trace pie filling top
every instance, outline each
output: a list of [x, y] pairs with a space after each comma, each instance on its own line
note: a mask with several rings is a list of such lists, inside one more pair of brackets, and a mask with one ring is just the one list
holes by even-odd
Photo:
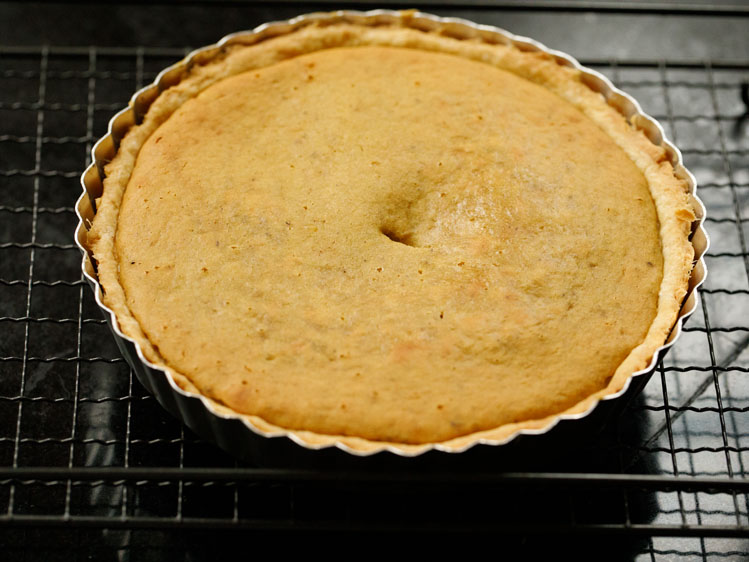
[[490, 64], [448, 53], [381, 45], [324, 48], [222, 78], [189, 98], [147, 135], [128, 174], [111, 239], [124, 306], [138, 324], [153, 356], [202, 394], [239, 413], [254, 415], [283, 428], [401, 443], [438, 442], [479, 431], [559, 414], [606, 388], [624, 360], [645, 340], [658, 312], [664, 258], [657, 210], [647, 178], [616, 141], [578, 107], [538, 84]]

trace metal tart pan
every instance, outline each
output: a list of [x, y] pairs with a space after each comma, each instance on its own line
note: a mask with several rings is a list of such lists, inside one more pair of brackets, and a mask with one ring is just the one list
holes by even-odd
[[[614, 86], [604, 75], [584, 67], [567, 54], [552, 50], [529, 38], [518, 36], [501, 29], [454, 18], [445, 18], [413, 11], [374, 10], [366, 12], [346, 11], [307, 14], [285, 21], [264, 24], [252, 30], [228, 35], [215, 44], [193, 51], [182, 60], [162, 71], [152, 83], [134, 94], [129, 105], [110, 120], [107, 134], [96, 143], [92, 151], [92, 163], [81, 175], [83, 191], [75, 206], [79, 220], [74, 239], [83, 253], [82, 272], [92, 289], [123, 355], [141, 382], [165, 408], [198, 434], [240, 458], [262, 464], [272, 464], [301, 461], [308, 463], [346, 462], [354, 457], [405, 458], [414, 463], [414, 457], [437, 458], [456, 457], [445, 453], [462, 453], [460, 457], [480, 457], [488, 449], [506, 451], [563, 440], [566, 434], [575, 438], [600, 428], [644, 387], [663, 356], [680, 336], [684, 323], [698, 305], [698, 288], [703, 284], [707, 271], [704, 259], [709, 243], [704, 226], [704, 206], [695, 193], [697, 180], [683, 165], [681, 153], [665, 136], [662, 126], [643, 112], [637, 101]], [[204, 396], [183, 390], [168, 372], [147, 360], [139, 344], [122, 332], [114, 312], [105, 305], [87, 235], [96, 212], [96, 200], [103, 192], [104, 167], [116, 154], [120, 141], [130, 128], [141, 122], [151, 104], [161, 92], [178, 83], [193, 65], [206, 64], [219, 55], [224, 47], [236, 44], [248, 45], [291, 32], [315, 22], [372, 25], [398, 24], [463, 40], [478, 40], [490, 43], [511, 44], [522, 50], [547, 53], [559, 64], [580, 70], [585, 85], [603, 96], [611, 106], [645, 133], [651, 142], [664, 148], [677, 176], [686, 181], [696, 213], [691, 240], [694, 250], [694, 265], [681, 311], [666, 342], [658, 349], [647, 367], [632, 374], [621, 390], [604, 397], [583, 413], [559, 415], [543, 429], [522, 429], [503, 440], [490, 440], [479, 437], [459, 447], [437, 443], [414, 446], [384, 444], [364, 451], [351, 447], [332, 436], [322, 436], [290, 430], [261, 428], [248, 417], [236, 414]]]

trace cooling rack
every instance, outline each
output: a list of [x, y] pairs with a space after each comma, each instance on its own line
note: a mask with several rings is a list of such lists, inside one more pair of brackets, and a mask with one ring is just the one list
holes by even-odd
[[322, 536], [496, 537], [524, 552], [545, 547], [536, 536], [553, 536], [549, 549], [570, 543], [577, 550], [605, 534], [629, 560], [749, 558], [749, 302], [749, 106], [747, 88], [749, 61], [583, 60], [630, 93], [665, 126], [667, 134], [683, 150], [685, 163], [697, 178], [712, 245], [707, 258], [709, 273], [699, 306], [682, 337], [639, 396], [599, 434], [568, 440], [550, 454], [530, 446], [523, 458], [495, 455], [468, 470], [438, 468], [410, 471], [403, 468], [302, 467], [262, 468], [241, 463], [193, 434], [169, 416], [139, 384], [120, 355], [80, 270], [80, 254], [71, 237], [77, 221], [73, 206], [80, 192], [79, 173], [88, 164], [91, 146], [106, 130], [107, 122], [137, 88], [151, 81], [158, 71], [180, 58], [187, 49], [132, 47], [0, 47], [0, 544], [8, 560], [49, 559], [97, 559], [208, 559], [243, 542], [250, 532], [255, 540], [292, 533], [301, 537]]

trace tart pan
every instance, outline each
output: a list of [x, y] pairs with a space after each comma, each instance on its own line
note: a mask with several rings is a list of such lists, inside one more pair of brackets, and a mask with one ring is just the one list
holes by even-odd
[[[665, 136], [662, 128], [655, 120], [643, 113], [638, 103], [628, 95], [614, 87], [606, 77], [582, 66], [570, 56], [547, 48], [532, 39], [517, 36], [498, 28], [475, 24], [468, 21], [414, 12], [377, 10], [366, 12], [343, 11], [303, 15], [287, 21], [264, 24], [253, 30], [228, 35], [215, 44], [192, 52], [181, 61], [162, 71], [152, 83], [134, 94], [129, 105], [110, 120], [107, 134], [97, 142], [92, 151], [92, 163], [81, 175], [83, 191], [75, 207], [79, 220], [75, 235], [76, 243], [83, 253], [82, 272], [92, 289], [121, 351], [141, 382], [164, 407], [198, 434], [236, 456], [264, 464], [291, 457], [369, 456], [378, 453], [391, 454], [400, 457], [434, 456], [443, 453], [463, 453], [479, 445], [505, 449], [520, 442], [538, 443], [551, 441], [541, 437], [549, 435], [556, 439], [566, 433], [582, 431], [586, 428], [597, 428], [643, 388], [660, 360], [681, 334], [684, 321], [694, 312], [698, 303], [698, 287], [705, 281], [706, 269], [703, 257], [708, 247], [708, 239], [704, 227], [704, 206], [695, 193], [696, 182], [693, 176], [683, 165], [681, 153]], [[95, 200], [102, 195], [105, 165], [113, 158], [123, 137], [132, 126], [140, 123], [151, 104], [161, 92], [180, 82], [191, 66], [206, 64], [219, 54], [223, 47], [237, 43], [248, 45], [291, 32], [314, 23], [339, 23], [377, 26], [395, 23], [425, 31], [437, 30], [448, 37], [514, 45], [521, 50], [548, 53], [558, 64], [579, 70], [586, 85], [603, 96], [609, 104], [645, 134], [652, 143], [663, 148], [678, 177], [687, 182], [696, 218], [692, 225], [691, 241], [694, 249], [694, 265], [680, 313], [666, 342], [657, 350], [646, 368], [633, 373], [618, 392], [607, 395], [581, 413], [559, 415], [541, 429], [522, 429], [504, 439], [492, 440], [477, 434], [475, 439], [465, 440], [458, 446], [442, 443], [418, 445], [380, 444], [362, 440], [361, 446], [351, 438], [345, 443], [332, 436], [317, 435], [310, 432], [286, 430], [272, 426], [254, 417], [240, 415], [201, 395], [183, 390], [169, 373], [147, 360], [140, 346], [121, 331], [115, 313], [105, 305], [92, 254], [87, 242], [87, 234], [96, 212]], [[327, 453], [310, 453], [324, 449]]]

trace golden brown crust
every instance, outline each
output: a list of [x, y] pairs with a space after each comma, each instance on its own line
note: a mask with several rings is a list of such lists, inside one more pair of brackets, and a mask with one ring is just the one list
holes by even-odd
[[[118, 215], [134, 177], [147, 178], [155, 164], [139, 162], [140, 172], [135, 168], [137, 155], [146, 142], [156, 143], [152, 134], [180, 108], [182, 120], [207, 114], [205, 105], [191, 114], [185, 102], [224, 78], [260, 68], [265, 79], [268, 70], [285, 65], [303, 64], [305, 54], [351, 47], [378, 46], [395, 53], [407, 49], [453, 55], [503, 69], [550, 90], [595, 123], [624, 152], [647, 182], [660, 226], [663, 274], [654, 311], [630, 351], [614, 371], [592, 376], [592, 387], [580, 382], [576, 391], [565, 397], [565, 388], [541, 389], [546, 397], [535, 406], [497, 418], [485, 403], [468, 403], [467, 409], [474, 411], [475, 419], [464, 422], [466, 411], [444, 402], [445, 393], [433, 399], [451, 413], [444, 423], [436, 416], [423, 416], [424, 407], [411, 416], [388, 408], [380, 409], [371, 401], [365, 405], [383, 422], [371, 431], [355, 425], [354, 437], [340, 438], [358, 448], [370, 447], [356, 435], [380, 441], [423, 443], [448, 440], [457, 447], [478, 438], [499, 440], [522, 428], [544, 427], [561, 413], [583, 412], [596, 400], [620, 389], [631, 373], [645, 367], [655, 351], [665, 341], [677, 315], [686, 289], [693, 255], [688, 235], [694, 215], [688, 201], [684, 183], [676, 177], [662, 150], [624, 120], [618, 112], [580, 81], [579, 71], [561, 66], [547, 55], [522, 52], [512, 47], [469, 41], [460, 41], [407, 28], [391, 27], [371, 28], [347, 24], [323, 27], [311, 26], [292, 34], [247, 47], [230, 47], [218, 62], [195, 68], [180, 84], [162, 93], [150, 110], [143, 124], [127, 134], [114, 161], [108, 166], [104, 193], [89, 239], [99, 266], [99, 278], [106, 292], [106, 303], [116, 312], [122, 331], [138, 341], [151, 362], [166, 366], [181, 386], [204, 393], [249, 414], [261, 414], [263, 418], [250, 416], [257, 427], [273, 428], [262, 418], [274, 420], [282, 427], [345, 435], [351, 432], [344, 416], [299, 419], [293, 411], [304, 397], [291, 399], [269, 386], [263, 387], [263, 395], [275, 396], [273, 403], [252, 401], [234, 379], [227, 388], [215, 390], [204, 376], [212, 368], [204, 362], [188, 366], [170, 350], [168, 361], [151, 342], [163, 338], [150, 320], [133, 312], [136, 274], [127, 262], [121, 271], [120, 254], [131, 252], [129, 245], [119, 246], [121, 239], [138, 239], [138, 234], [119, 234]], [[400, 357], [416, 356], [425, 361], [435, 349], [420, 350], [418, 341], [403, 341], [391, 351]], [[538, 353], [542, 347], [537, 343], [545, 331], [526, 326], [530, 351]], [[506, 354], [494, 357], [519, 368], [528, 367], [529, 359]], [[204, 357], [215, 360], [231, 354], [232, 349], [212, 350]], [[647, 267], [628, 271], [632, 281], [648, 276]], [[630, 241], [636, 245], [642, 228], [635, 230], [630, 219], [620, 223], [637, 235]], [[440, 380], [434, 364], [428, 362], [417, 366]], [[476, 318], [465, 313], [459, 321], [475, 330]], [[553, 362], [540, 362], [534, 369], [554, 370]], [[591, 368], [591, 356], [578, 358], [584, 369]], [[145, 207], [135, 205], [131, 214], [144, 216]], [[586, 338], [575, 340], [576, 347], [586, 347]], [[623, 303], [610, 300], [608, 306], [621, 309]], [[447, 388], [455, 389], [455, 379], [447, 377]], [[211, 329], [198, 323], [191, 331]], [[380, 228], [398, 228], [384, 220]], [[494, 331], [485, 337], [510, 336]], [[340, 404], [355, 408], [349, 397]], [[448, 348], [462, 345], [456, 340], [450, 340]], [[335, 409], [336, 404], [325, 404], [324, 411]], [[353, 383], [354, 394], [365, 387]], [[617, 169], [623, 175], [626, 167], [622, 162]], [[308, 441], [315, 434], [303, 432]], [[516, 321], [520, 315], [516, 313], [508, 317]], [[472, 309], [467, 301], [462, 312]], [[224, 286], [218, 297], [228, 294]], [[182, 338], [192, 342], [189, 332]], [[464, 345], [471, 351], [474, 341]], [[638, 250], [630, 255], [644, 257]], [[548, 395], [564, 398], [548, 400]], [[553, 314], [544, 319], [552, 322]]]

